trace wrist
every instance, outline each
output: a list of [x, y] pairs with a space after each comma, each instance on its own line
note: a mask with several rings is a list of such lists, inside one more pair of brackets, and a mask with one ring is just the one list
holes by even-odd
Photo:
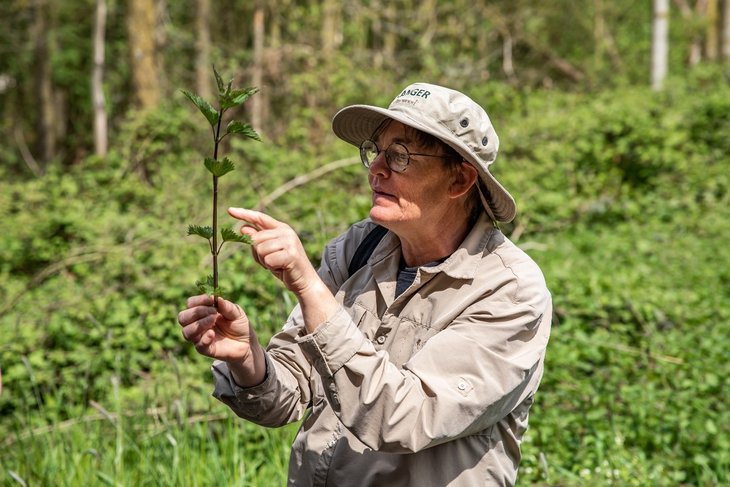
[[245, 356], [240, 360], [236, 360], [226, 361], [232, 378], [238, 386], [246, 388], [256, 386], [262, 383], [266, 377], [266, 363], [265, 352], [258, 342], [254, 341]]
[[318, 276], [310, 286], [301, 292], [296, 294], [301, 307], [304, 320], [305, 327], [308, 333], [313, 333], [319, 326], [330, 318], [339, 308], [339, 304], [329, 289]]

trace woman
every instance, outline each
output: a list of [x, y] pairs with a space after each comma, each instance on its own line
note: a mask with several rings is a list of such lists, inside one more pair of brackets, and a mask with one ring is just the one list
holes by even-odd
[[[527, 425], [528, 412], [541, 377], [551, 318], [551, 299], [538, 266], [499, 231], [494, 222], [511, 220], [516, 213], [513, 199], [488, 171], [498, 151], [498, 138], [485, 111], [464, 94], [439, 86], [417, 83], [403, 90], [387, 109], [362, 105], [343, 108], [333, 119], [333, 129], [340, 138], [359, 147], [372, 192], [370, 218], [356, 224], [326, 247], [319, 271], [312, 267], [295, 232], [287, 225], [258, 212], [231, 207], [229, 214], [249, 224], [241, 230], [252, 238], [254, 259], [278, 277], [299, 300], [282, 332], [274, 336], [264, 351], [242, 308], [223, 299], [215, 309], [209, 296], [194, 296], [178, 317], [185, 336], [201, 354], [214, 358], [215, 395], [241, 417], [266, 426], [279, 426], [305, 417], [291, 451], [289, 485], [458, 486], [514, 484], [520, 456], [519, 445]], [[362, 263], [352, 268], [352, 258], [363, 259], [363, 247], [370, 248]]]

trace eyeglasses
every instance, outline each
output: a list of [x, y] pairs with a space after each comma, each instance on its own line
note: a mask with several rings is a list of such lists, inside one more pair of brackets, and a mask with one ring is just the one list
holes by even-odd
[[[385, 151], [385, 159], [389, 169], [395, 172], [400, 173], [404, 172], [407, 168], [410, 162], [410, 155], [440, 158], [448, 158], [448, 156], [442, 155], [425, 154], [419, 153], [410, 153], [403, 144], [395, 142], [390, 145]], [[360, 157], [363, 164], [366, 168], [370, 167], [381, 152], [377, 145], [373, 141], [368, 139], [362, 142], [360, 146]]]

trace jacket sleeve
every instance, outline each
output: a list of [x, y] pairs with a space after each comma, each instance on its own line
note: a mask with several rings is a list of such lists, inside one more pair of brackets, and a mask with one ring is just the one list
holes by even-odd
[[[301, 419], [312, 400], [315, 387], [315, 373], [308, 357], [304, 354], [298, 341], [298, 337], [303, 334], [303, 322], [298, 304], [291, 313], [282, 331], [272, 337], [266, 351], [266, 376], [264, 382], [253, 387], [243, 388], [235, 383], [225, 362], [215, 361], [212, 366], [215, 387], [212, 395], [231, 408], [238, 416], [263, 426], [278, 427]], [[324, 260], [335, 265], [323, 265], [317, 272], [334, 295], [342, 282], [347, 279], [347, 264], [358, 244], [374, 225], [366, 220], [355, 225], [328, 245], [324, 253]]]
[[525, 276], [516, 276], [511, 282], [468, 307], [444, 329], [436, 334], [400, 368], [390, 362], [387, 351], [377, 350], [358, 328], [346, 311], [341, 309], [312, 334], [298, 337], [302, 349], [322, 379], [327, 400], [344, 425], [363, 443], [374, 450], [398, 453], [414, 452], [457, 438], [481, 432], [494, 425], [535, 392], [541, 376], [551, 317], [550, 296], [539, 272]]
[[266, 375], [264, 381], [259, 385], [244, 388], [237, 385], [231, 375], [227, 364], [222, 361], [214, 361], [212, 368], [215, 387], [212, 395], [231, 408], [238, 416], [263, 426], [278, 427], [301, 419], [311, 400], [312, 387], [310, 383], [312, 379], [311, 366], [292, 339], [298, 330], [292, 329], [278, 333], [271, 341], [265, 353], [266, 365]]

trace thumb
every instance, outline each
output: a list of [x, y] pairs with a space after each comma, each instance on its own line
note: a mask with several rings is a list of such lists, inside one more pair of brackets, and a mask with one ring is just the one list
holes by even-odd
[[234, 321], [244, 315], [244, 313], [240, 306], [225, 299], [218, 297], [218, 305], [217, 309], [219, 314], [229, 321]]

